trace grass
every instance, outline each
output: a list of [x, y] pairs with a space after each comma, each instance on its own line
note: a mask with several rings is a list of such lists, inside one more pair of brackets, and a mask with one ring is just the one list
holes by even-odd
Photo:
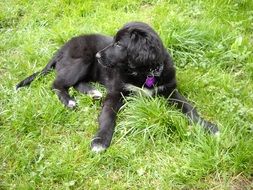
[[[0, 4], [0, 160], [0, 189], [253, 189], [253, 183], [253, 97], [252, 93], [253, 85], [253, 20], [252, 1], [248, 0], [197, 1], [163, 0], [118, 0], [98, 1], [62, 0], [52, 1], [2, 0]], [[159, 98], [148, 98], [138, 94], [126, 99], [126, 104], [119, 114], [116, 131], [111, 147], [104, 153], [96, 155], [90, 151], [90, 141], [97, 129], [97, 116], [101, 109], [101, 102], [95, 102], [86, 96], [72, 91], [78, 102], [78, 108], [74, 111], [64, 108], [50, 88], [55, 72], [40, 80], [36, 80], [30, 87], [15, 92], [14, 87], [16, 83], [28, 75], [43, 68], [55, 51], [66, 41], [73, 36], [88, 33], [101, 33], [112, 35], [125, 23], [134, 20], [144, 21], [152, 25], [159, 34], [173, 57], [176, 67], [180, 91], [196, 105], [202, 116], [218, 124], [222, 132], [220, 138], [214, 138], [206, 134], [197, 126], [189, 126], [184, 116], [174, 108], [166, 105], [166, 100]], [[103, 91], [103, 87], [96, 85]]]

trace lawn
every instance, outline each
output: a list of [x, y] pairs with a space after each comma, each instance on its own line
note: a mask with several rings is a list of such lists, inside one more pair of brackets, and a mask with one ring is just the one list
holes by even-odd
[[[58, 0], [52, 1], [38, 0], [34, 1], [24, 0], [1, 0], [0, 5], [0, 169], [0, 189], [151, 189], [226, 189], [230, 190], [253, 189], [253, 38], [253, 0], [157, 0], [103, 0], [99, 1], [85, 0]], [[54, 72], [41, 79], [36, 80], [28, 87], [16, 91], [14, 87], [21, 80], [44, 67], [57, 49], [70, 38], [77, 35], [91, 33], [101, 33], [113, 36], [117, 30], [129, 21], [141, 21], [149, 23], [161, 37], [166, 47], [170, 51], [177, 69], [178, 88], [198, 109], [201, 115], [219, 126], [222, 134], [218, 138], [205, 134], [199, 126], [195, 125], [190, 126], [184, 116], [172, 106], [166, 105], [164, 98], [148, 98], [138, 94], [125, 99], [126, 104], [119, 113], [116, 130], [111, 147], [105, 152], [97, 154], [90, 151], [90, 142], [97, 129], [97, 118], [101, 108], [101, 101], [94, 101], [89, 97], [71, 89], [71, 94], [75, 96], [79, 107], [75, 110], [69, 110], [62, 105], [50, 87], [55, 76]], [[105, 94], [105, 89], [97, 84], [93, 84], [98, 88]]]

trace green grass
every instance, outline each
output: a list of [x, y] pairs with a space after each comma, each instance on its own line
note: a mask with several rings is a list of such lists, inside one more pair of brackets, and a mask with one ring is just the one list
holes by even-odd
[[[101, 1], [61, 0], [53, 1], [1, 0], [0, 5], [0, 156], [0, 189], [201, 189], [253, 189], [253, 94], [253, 34], [253, 0], [216, 0], [210, 1], [170, 0], [113, 0]], [[16, 92], [14, 88], [15, 84], [28, 75], [43, 68], [55, 51], [66, 41], [76, 35], [90, 33], [101, 33], [112, 35], [125, 23], [133, 20], [143, 21], [152, 25], [159, 34], [173, 57], [176, 67], [180, 91], [196, 105], [202, 116], [218, 124], [222, 132], [220, 138], [214, 138], [206, 134], [197, 126], [188, 126], [186, 118], [177, 110], [166, 104], [166, 100], [161, 98], [147, 98], [137, 94], [126, 99], [126, 104], [119, 114], [116, 130], [111, 147], [103, 154], [95, 154], [90, 151], [90, 141], [97, 129], [97, 117], [101, 109], [101, 102], [95, 102], [85, 95], [72, 91], [78, 103], [78, 108], [74, 111], [64, 108], [50, 88], [55, 72], [40, 80], [37, 80], [29, 87]], [[103, 91], [103, 87], [96, 85]]]

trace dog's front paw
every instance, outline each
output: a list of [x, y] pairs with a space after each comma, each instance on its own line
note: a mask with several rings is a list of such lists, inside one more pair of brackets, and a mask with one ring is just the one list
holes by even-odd
[[98, 153], [106, 150], [106, 148], [110, 145], [106, 145], [109, 143], [106, 143], [105, 139], [102, 138], [98, 136], [94, 138], [93, 137], [91, 144], [91, 148], [93, 152]]
[[67, 107], [72, 109], [76, 107], [76, 102], [73, 100], [69, 100], [67, 106]]
[[112, 134], [107, 132], [104, 132], [104, 133], [100, 131], [96, 136], [92, 139], [91, 146], [92, 151], [98, 153], [103, 151], [107, 149], [110, 145], [111, 140], [112, 138]]

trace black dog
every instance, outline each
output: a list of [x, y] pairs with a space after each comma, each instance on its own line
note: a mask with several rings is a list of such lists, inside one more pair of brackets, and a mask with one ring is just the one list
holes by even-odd
[[200, 124], [204, 129], [213, 134], [217, 134], [218, 130], [217, 126], [201, 118], [194, 107], [182, 96], [179, 93], [176, 89], [175, 69], [168, 53], [157, 33], [147, 24], [139, 22], [131, 22], [122, 27], [113, 38], [100, 35], [87, 35], [76, 37], [67, 42], [56, 54], [44, 69], [40, 72], [35, 73], [18, 84], [17, 88], [30, 84], [37, 75], [45, 75], [54, 67], [57, 71], [57, 76], [53, 84], [53, 88], [64, 105], [71, 108], [75, 106], [75, 102], [68, 93], [68, 89], [72, 86], [76, 89], [84, 93], [88, 93], [95, 98], [100, 98], [101, 94], [89, 86], [87, 82], [99, 82], [106, 86], [108, 92], [104, 101], [102, 111], [99, 117], [99, 129], [91, 145], [93, 151], [101, 151], [109, 147], [114, 132], [116, 116], [119, 109], [123, 105], [122, 95], [127, 96], [134, 87], [143, 88], [151, 94], [156, 94], [168, 98], [169, 102], [175, 104], [192, 122]]

